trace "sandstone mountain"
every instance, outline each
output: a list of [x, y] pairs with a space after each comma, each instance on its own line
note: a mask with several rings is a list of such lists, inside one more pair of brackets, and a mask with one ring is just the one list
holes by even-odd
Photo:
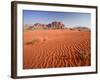
[[86, 27], [79, 26], [79, 27], [72, 28], [75, 30], [82, 31], [90, 31], [90, 29]]
[[69, 27], [65, 27], [65, 25], [61, 22], [60, 22], [55, 21], [47, 24], [36, 23], [30, 26], [31, 25], [26, 25], [24, 26], [24, 30], [43, 30], [41, 29], [45, 30], [48, 29], [46, 30], [51, 29], [66, 29], [71, 30], [84, 31], [90, 31], [90, 29], [89, 28], [80, 26], [71, 28]]
[[54, 22], [47, 24], [35, 23], [34, 25], [30, 26], [24, 26], [25, 31], [26, 29], [29, 30], [44, 29], [61, 29], [65, 28], [65, 25], [61, 22], [54, 21]]

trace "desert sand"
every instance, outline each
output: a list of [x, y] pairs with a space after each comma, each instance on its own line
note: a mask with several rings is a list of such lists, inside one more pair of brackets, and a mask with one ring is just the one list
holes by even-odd
[[23, 69], [46, 68], [51, 68], [68, 67], [75, 67], [86, 66], [90, 66], [91, 64], [91, 59], [90, 61], [91, 56], [90, 49], [90, 31], [85, 31], [69, 30], [64, 30], [58, 29], [60, 30], [30, 30], [24, 31], [24, 40], [23, 47], [24, 45], [23, 51], [24, 49], [23, 58]]

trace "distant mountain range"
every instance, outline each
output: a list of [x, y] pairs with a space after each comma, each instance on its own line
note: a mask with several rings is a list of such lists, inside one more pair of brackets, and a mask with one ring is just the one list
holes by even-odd
[[82, 27], [82, 26], [72, 28], [66, 27], [65, 26], [62, 22], [59, 22], [55, 21], [53, 22], [52, 22], [48, 24], [35, 23], [34, 25], [30, 26], [31, 25], [26, 25], [24, 26], [24, 30], [36, 30], [45, 29], [43, 30], [48, 29], [64, 29], [75, 30], [84, 31], [82, 30], [86, 31], [90, 31], [90, 29], [86, 27]]

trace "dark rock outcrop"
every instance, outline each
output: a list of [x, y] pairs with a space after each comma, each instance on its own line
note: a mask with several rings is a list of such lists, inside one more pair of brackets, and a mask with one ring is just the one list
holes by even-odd
[[47, 27], [53, 29], [62, 29], [66, 26], [61, 22], [55, 22], [57, 21], [53, 22], [49, 24], [47, 24]]

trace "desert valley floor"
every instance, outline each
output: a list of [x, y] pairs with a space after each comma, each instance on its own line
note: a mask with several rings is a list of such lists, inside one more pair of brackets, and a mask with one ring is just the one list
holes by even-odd
[[24, 40], [23, 47], [24, 45], [23, 51], [24, 49], [23, 58], [23, 69], [46, 68], [51, 68], [68, 67], [73, 67], [86, 66], [90, 66], [91, 64], [91, 55], [90, 51], [91, 51], [90, 45], [91, 47], [90, 40], [90, 31], [84, 31], [68, 30], [26, 30], [28, 31], [24, 31]]

